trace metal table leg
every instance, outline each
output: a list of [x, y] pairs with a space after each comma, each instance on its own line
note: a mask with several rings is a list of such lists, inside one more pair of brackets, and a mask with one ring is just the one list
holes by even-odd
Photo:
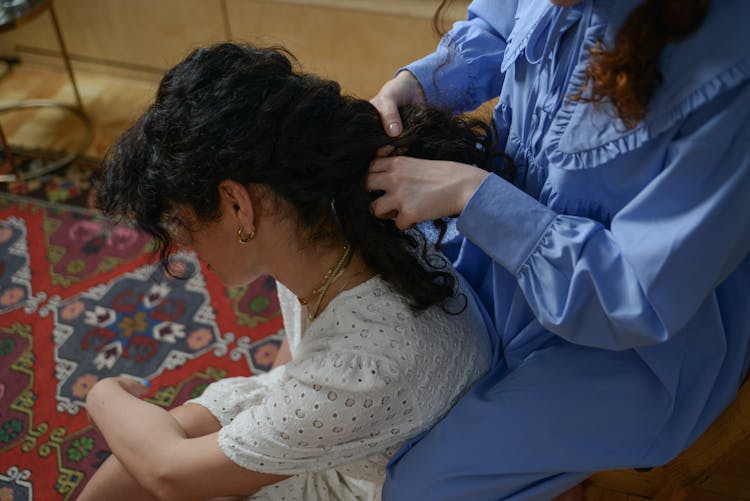
[[85, 134], [83, 140], [74, 151], [34, 172], [24, 173], [20, 172], [14, 160], [10, 147], [0, 125], [0, 139], [5, 157], [5, 165], [10, 164], [12, 174], [0, 174], [0, 182], [8, 182], [23, 181], [50, 173], [68, 164], [79, 155], [90, 145], [93, 138], [93, 127], [90, 119], [85, 112], [66, 46], [61, 31], [53, 3], [49, 2], [47, 6], [51, 16], [56, 37], [61, 50], [65, 67], [74, 92], [76, 104], [74, 105], [54, 100], [29, 100], [0, 107], [0, 114], [24, 109], [45, 108], [59, 108], [70, 112], [80, 119], [85, 129]]

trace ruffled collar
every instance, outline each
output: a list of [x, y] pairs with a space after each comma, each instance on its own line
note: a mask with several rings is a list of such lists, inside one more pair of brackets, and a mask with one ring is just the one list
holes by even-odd
[[[750, 79], [750, 44], [745, 25], [750, 16], [750, 3], [745, 0], [724, 0], [710, 3], [708, 16], [699, 30], [687, 40], [667, 47], [662, 55], [662, 74], [665, 82], [657, 89], [650, 105], [648, 115], [642, 123], [632, 130], [627, 130], [611, 108], [598, 109], [592, 104], [576, 102], [566, 96], [551, 125], [550, 134], [551, 139], [545, 148], [546, 155], [551, 163], [562, 169], [581, 169], [597, 167], [626, 152], [640, 147], [682, 120], [692, 112], [721, 93]], [[567, 86], [567, 93], [584, 85], [584, 73], [589, 60], [589, 49], [600, 40], [611, 42], [628, 13], [639, 2], [619, 1], [594, 1], [590, 20], [584, 34], [580, 60], [572, 71]]]
[[543, 28], [549, 25], [554, 15], [554, 11], [559, 10], [549, 0], [525, 1], [521, 0], [518, 4], [515, 16], [515, 21], [514, 26], [508, 37], [501, 68], [503, 74], [507, 71], [526, 47], [532, 33], [540, 24]]
[[501, 67], [502, 72], [507, 71], [521, 55], [525, 55], [526, 61], [533, 65], [542, 64], [545, 69], [550, 69], [545, 80], [546, 87], [539, 91], [546, 97], [542, 107], [549, 113], [559, 107], [564, 96], [564, 91], [577, 61], [575, 57], [570, 57], [564, 60], [558, 57], [562, 36], [572, 27], [579, 23], [583, 24], [575, 32], [574, 48], [580, 46], [585, 32], [584, 28], [589, 24], [592, 7], [592, 0], [587, 0], [569, 8], [556, 7], [548, 0], [521, 2], [516, 12], [516, 22], [509, 36]]

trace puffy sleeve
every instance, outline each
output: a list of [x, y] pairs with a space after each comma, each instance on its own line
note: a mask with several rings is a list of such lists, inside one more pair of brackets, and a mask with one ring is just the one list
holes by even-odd
[[414, 423], [418, 423], [418, 408], [409, 390], [402, 383], [396, 365], [389, 361], [353, 352], [329, 351], [291, 362], [262, 376], [226, 379], [212, 384], [200, 398], [192, 402], [206, 406], [223, 424], [219, 434], [219, 445], [226, 455], [240, 466], [254, 471], [289, 475], [335, 468], [364, 458], [401, 442], [413, 434]]
[[503, 78], [500, 70], [507, 41], [515, 20], [516, 0], [475, 0], [469, 6], [467, 20], [455, 23], [452, 29], [444, 36], [435, 52], [405, 67], [416, 76], [423, 88], [429, 104], [448, 108], [458, 113], [473, 110], [488, 100], [499, 95]]
[[750, 86], [746, 85], [723, 94], [696, 111], [682, 123], [665, 150], [664, 167], [635, 197], [614, 216], [609, 230], [593, 220], [558, 214], [495, 175], [487, 178], [467, 205], [458, 222], [459, 229], [490, 256], [515, 275], [533, 312], [546, 328], [572, 342], [591, 346], [619, 349], [662, 342], [677, 333], [689, 321], [712, 292], [750, 253], [750, 136]]

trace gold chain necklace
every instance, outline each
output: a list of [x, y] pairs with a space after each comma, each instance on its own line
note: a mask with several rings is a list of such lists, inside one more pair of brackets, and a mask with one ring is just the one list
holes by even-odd
[[299, 299], [301, 304], [307, 306], [312, 298], [317, 297], [314, 308], [307, 308], [307, 317], [310, 321], [316, 317], [324, 296], [332, 284], [343, 275], [352, 255], [352, 251], [351, 244], [347, 242], [343, 254], [336, 264], [326, 272], [320, 285], [312, 291], [309, 295]]

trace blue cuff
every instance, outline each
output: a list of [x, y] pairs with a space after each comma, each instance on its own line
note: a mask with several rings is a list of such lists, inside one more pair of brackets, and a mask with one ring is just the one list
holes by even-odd
[[536, 248], [557, 214], [521, 190], [496, 175], [491, 174], [482, 182], [465, 207], [457, 221], [458, 230], [494, 260], [515, 275], [526, 260]]

